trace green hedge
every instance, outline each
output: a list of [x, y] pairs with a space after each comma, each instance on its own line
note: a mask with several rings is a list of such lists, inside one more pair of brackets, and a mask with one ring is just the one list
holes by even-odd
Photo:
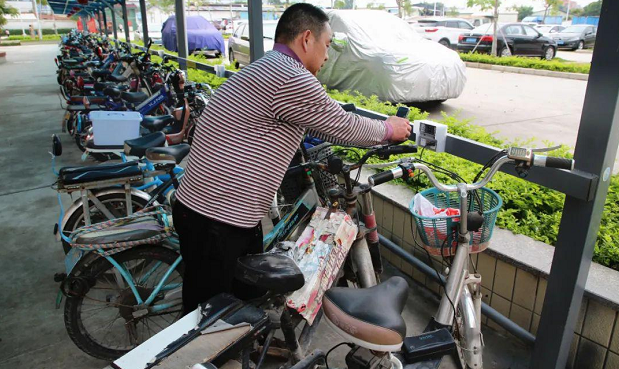
[[1, 41], [0, 42], [0, 46], [19, 46], [21, 45], [21, 41], [17, 40], [3, 40]]
[[[504, 203], [496, 221], [498, 226], [552, 245], [556, 243], [559, 225], [565, 196], [561, 193], [503, 173], [498, 173], [489, 186], [502, 196]], [[614, 209], [619, 203], [619, 175], [613, 175], [611, 179], [609, 191], [594, 252], [594, 261], [619, 271], [619, 248], [616, 240], [619, 240], [619, 212]], [[510, 142], [496, 137], [489, 133], [482, 127], [471, 124], [469, 120], [460, 119], [443, 113], [442, 123], [448, 126], [449, 133], [496, 147], [504, 148], [514, 145], [526, 146], [529, 142]], [[457, 173], [467, 181], [472, 181], [482, 166], [454, 156], [426, 151], [423, 154], [423, 159]], [[334, 99], [347, 103], [353, 103], [358, 107], [371, 110], [388, 115], [395, 115], [398, 105], [382, 102], [376, 96], [366, 97], [356, 92], [329, 90], [328, 94]], [[218, 77], [206, 72], [190, 69], [188, 73], [190, 80], [208, 83], [215, 89], [227, 79]], [[427, 188], [429, 184], [424, 177], [420, 176], [409, 186], [417, 191]], [[416, 108], [410, 108], [409, 120], [425, 119], [429, 114]], [[569, 148], [564, 147], [549, 154], [562, 157], [571, 157]], [[454, 183], [453, 179], [439, 174], [439, 180]], [[220, 62], [208, 60], [209, 64]], [[356, 149], [360, 154], [364, 151], [360, 149]]]
[[[36, 37], [33, 39], [29, 36], [11, 36], [10, 35], [9, 40], [19, 40], [23, 42], [35, 42], [40, 41], [38, 37]], [[53, 35], [43, 35], [43, 41], [49, 41], [54, 40], [59, 41], [61, 37], [62, 36], [58, 36], [51, 34]]]
[[[13, 30], [9, 30], [10, 37], [11, 36], [22, 36], [22, 30], [20, 29], [11, 29]], [[58, 28], [57, 31], [59, 35], [68, 33], [73, 29], [71, 28]], [[54, 35], [55, 33], [53, 29], [42, 29], [42, 32], [43, 36], [48, 35]], [[29, 29], [27, 26], [25, 30], [28, 37], [29, 35]], [[32, 25], [35, 26], [35, 31], [39, 31], [35, 24]]]
[[546, 70], [564, 72], [588, 74], [590, 69], [590, 63], [576, 63], [564, 62], [556, 59], [550, 61], [533, 58], [515, 56], [507, 57], [497, 57], [486, 54], [472, 53], [460, 53], [460, 57], [463, 61], [506, 66]]

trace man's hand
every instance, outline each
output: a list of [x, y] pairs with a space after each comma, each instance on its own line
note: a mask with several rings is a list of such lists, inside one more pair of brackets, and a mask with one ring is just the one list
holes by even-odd
[[402, 142], [408, 140], [411, 133], [411, 127], [410, 122], [406, 119], [394, 116], [390, 116], [385, 122], [390, 125], [392, 129], [392, 135], [390, 140], [394, 142]]

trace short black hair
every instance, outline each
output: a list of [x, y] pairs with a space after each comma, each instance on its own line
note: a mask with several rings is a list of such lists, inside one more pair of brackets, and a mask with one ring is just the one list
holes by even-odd
[[300, 33], [310, 30], [318, 38], [324, 29], [325, 23], [328, 23], [329, 19], [325, 12], [321, 9], [313, 5], [306, 3], [296, 3], [286, 9], [280, 18], [278, 22], [275, 34], [275, 42], [287, 44], [294, 40]]

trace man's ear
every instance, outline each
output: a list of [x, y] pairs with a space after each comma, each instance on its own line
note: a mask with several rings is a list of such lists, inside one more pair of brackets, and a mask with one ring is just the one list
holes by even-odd
[[308, 47], [312, 33], [310, 30], [305, 30], [301, 35], [301, 39], [303, 51], [307, 53], [308, 51]]

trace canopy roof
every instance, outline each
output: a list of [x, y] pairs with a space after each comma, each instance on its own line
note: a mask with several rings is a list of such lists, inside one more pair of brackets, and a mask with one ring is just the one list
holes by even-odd
[[56, 15], [74, 15], [83, 16], [92, 15], [96, 12], [117, 4], [121, 4], [123, 0], [90, 0], [79, 2], [76, 0], [48, 0], [48, 4]]

